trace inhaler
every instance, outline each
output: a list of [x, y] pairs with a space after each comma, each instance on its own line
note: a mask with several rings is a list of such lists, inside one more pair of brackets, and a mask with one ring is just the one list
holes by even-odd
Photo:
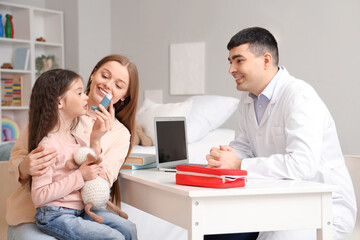
[[[107, 93], [104, 97], [100, 103], [100, 104], [104, 106], [104, 108], [107, 108], [113, 96], [111, 93]], [[91, 109], [95, 111], [96, 110], [100, 111], [101, 112], [100, 108], [96, 106], [92, 106]]]

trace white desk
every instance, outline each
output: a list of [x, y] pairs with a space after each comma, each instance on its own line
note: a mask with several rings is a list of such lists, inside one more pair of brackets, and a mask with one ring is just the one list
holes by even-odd
[[218, 189], [203, 188], [175, 185], [175, 173], [161, 172], [154, 170], [143, 170], [137, 171], [121, 170], [119, 179], [121, 192], [121, 198], [123, 202], [188, 230], [189, 240], [202, 240], [205, 234], [265, 231], [287, 230], [294, 229], [317, 229], [318, 239], [328, 240], [332, 239], [332, 191], [336, 190], [337, 186], [310, 182], [287, 180], [268, 180], [248, 179], [245, 188]]

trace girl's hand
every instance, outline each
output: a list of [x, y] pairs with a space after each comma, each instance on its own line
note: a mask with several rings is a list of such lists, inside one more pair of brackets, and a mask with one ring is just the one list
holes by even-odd
[[21, 162], [19, 166], [20, 178], [23, 179], [27, 179], [31, 176], [38, 176], [42, 175], [48, 171], [48, 168], [54, 164], [56, 160], [57, 153], [55, 149], [51, 148], [50, 149], [46, 149], [42, 146], [38, 147], [30, 152], [26, 158]]
[[79, 168], [79, 170], [84, 180], [85, 181], [92, 180], [96, 178], [99, 175], [100, 167], [98, 164], [93, 164], [93, 161], [89, 159], [88, 158]]

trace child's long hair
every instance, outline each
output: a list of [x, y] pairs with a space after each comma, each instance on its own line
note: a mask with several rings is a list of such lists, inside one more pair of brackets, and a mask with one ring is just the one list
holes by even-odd
[[[59, 98], [66, 92], [73, 81], [81, 76], [71, 70], [55, 69], [44, 72], [40, 75], [33, 86], [30, 99], [29, 120], [28, 152], [30, 152], [37, 147], [39, 143], [51, 130], [55, 128], [59, 120], [58, 108]], [[72, 128], [76, 127], [78, 120], [73, 123]]]
[[[89, 78], [85, 93], [89, 95], [91, 83], [91, 76], [103, 65], [111, 61], [115, 61], [126, 67], [129, 73], [129, 85], [126, 98], [122, 104], [120, 100], [114, 104], [115, 116], [130, 132], [131, 135], [130, 144], [126, 158], [127, 158], [131, 151], [133, 144], [135, 133], [135, 128], [136, 120], [135, 120], [138, 102], [139, 80], [138, 71], [136, 65], [130, 61], [127, 57], [120, 55], [116, 54], [112, 54], [105, 57], [98, 62], [92, 71]], [[111, 192], [111, 199], [116, 205], [120, 206], [120, 193], [119, 186], [117, 182], [115, 182], [112, 187]]]

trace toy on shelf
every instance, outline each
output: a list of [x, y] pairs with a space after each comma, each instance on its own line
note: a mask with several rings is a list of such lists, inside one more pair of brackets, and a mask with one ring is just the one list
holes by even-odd
[[41, 42], [46, 42], [46, 40], [42, 37], [38, 37], [40, 38], [36, 38], [36, 41]]
[[6, 14], [5, 32], [6, 39], [7, 38], [14, 38], [14, 33], [13, 20], [12, 22], [13, 16], [9, 14]]
[[2, 140], [3, 141], [12, 141], [17, 139], [19, 135], [20, 129], [18, 124], [12, 119], [8, 117], [4, 116], [1, 119]]
[[58, 66], [58, 65], [55, 60], [55, 56], [53, 55], [51, 55], [47, 56], [43, 55], [41, 56], [36, 58], [35, 63], [37, 72], [40, 73], [44, 72], [48, 70], [57, 68]]
[[0, 14], [0, 37], [4, 37], [4, 30], [2, 20], [2, 14]]
[[11, 63], [3, 63], [1, 67], [1, 69], [13, 69], [13, 67]]

